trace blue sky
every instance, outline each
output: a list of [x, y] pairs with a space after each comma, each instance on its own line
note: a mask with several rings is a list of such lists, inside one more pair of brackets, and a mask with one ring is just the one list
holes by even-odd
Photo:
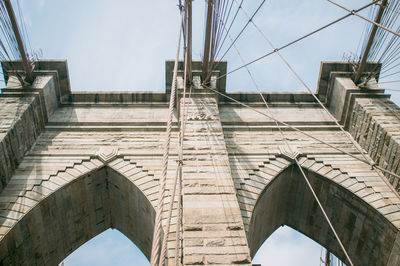
[[[126, 0], [113, 1], [109, 0], [21, 0], [33, 48], [43, 49], [44, 58], [64, 58], [68, 60], [71, 81], [73, 90], [164, 90], [164, 63], [166, 59], [174, 58], [178, 26], [178, 11], [175, 0], [162, 0], [148, 1]], [[277, 47], [301, 36], [345, 14], [345, 12], [324, 0], [268, 0], [254, 20]], [[324, 60], [341, 60], [345, 52], [357, 53], [357, 49], [365, 22], [357, 17], [351, 17], [282, 51], [283, 54], [305, 80], [312, 89], [316, 88], [320, 62]], [[293, 76], [277, 56], [273, 55], [255, 64], [250, 67], [261, 88], [270, 91], [304, 91], [303, 87]], [[272, 50], [250, 24], [236, 44], [247, 62]], [[193, 57], [199, 59], [202, 51], [204, 8], [204, 0], [193, 1], [194, 16]], [[247, 73], [243, 70], [228, 76], [228, 90], [254, 90]], [[229, 70], [242, 64], [232, 48], [226, 57]], [[233, 38], [238, 33], [247, 20], [240, 12], [232, 32]], [[364, 5], [367, 1], [362, 0], [339, 0], [351, 9]], [[261, 0], [246, 1], [243, 8], [251, 14]]]
[[[108, 229], [83, 245], [64, 260], [64, 266], [72, 265], [77, 266], [101, 266], [116, 265], [120, 266], [139, 265], [149, 265], [148, 261], [138, 248], [127, 238], [117, 230]], [[272, 234], [259, 250], [253, 260], [253, 263], [259, 263], [264, 266], [271, 265], [277, 266], [300, 265], [320, 265], [320, 260], [321, 246], [307, 237], [288, 227], [285, 226], [280, 228]]]
[[108, 229], [80, 247], [64, 260], [64, 265], [68, 266], [72, 265], [77, 266], [105, 266], [112, 265], [116, 266], [141, 265], [148, 265], [150, 264], [147, 259], [139, 249], [124, 235], [117, 230]]
[[[43, 59], [68, 59], [72, 91], [95, 90], [108, 91], [149, 90], [165, 90], [164, 70], [165, 60], [174, 58], [178, 26], [178, 11], [175, 0], [159, 0], [149, 1], [127, 0], [20, 0], [23, 9], [32, 48], [43, 50]], [[344, 15], [344, 11], [323, 0], [271, 0], [266, 2], [255, 21], [263, 30], [276, 46], [280, 46]], [[282, 51], [284, 55], [311, 88], [315, 90], [321, 61], [342, 60], [344, 53], [357, 53], [361, 35], [365, 22], [355, 16], [346, 20]], [[65, 260], [66, 265], [146, 265], [141, 254], [134, 250], [134, 245], [121, 234], [116, 231], [108, 230], [83, 246]], [[273, 265], [319, 265], [320, 247], [312, 241], [288, 228], [284, 228], [275, 233], [266, 243], [257, 255], [256, 261], [267, 265], [266, 260]], [[306, 91], [275, 54], [255, 64], [250, 67], [261, 89], [267, 91]], [[272, 50], [250, 25], [237, 44], [245, 60], [249, 61]], [[194, 21], [193, 34], [193, 58], [199, 59], [202, 52], [204, 0], [195, 0], [193, 4]], [[227, 91], [251, 91], [255, 90], [244, 69], [228, 76]], [[228, 69], [233, 69], [242, 65], [233, 48], [227, 55]], [[337, 0], [351, 9], [362, 6], [369, 1], [355, 0]], [[260, 0], [244, 0], [244, 7], [250, 14], [257, 7]], [[244, 16], [240, 14], [231, 35], [235, 36], [246, 22]], [[284, 254], [284, 250], [289, 250], [290, 254]], [[299, 263], [303, 257], [305, 263]], [[395, 96], [396, 103], [400, 97]]]

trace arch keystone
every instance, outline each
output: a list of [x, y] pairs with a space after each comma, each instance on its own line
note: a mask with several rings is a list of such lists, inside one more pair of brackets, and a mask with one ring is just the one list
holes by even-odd
[[118, 147], [101, 147], [97, 152], [96, 154], [101, 161], [106, 164], [116, 159], [119, 154]]
[[292, 145], [287, 145], [283, 146], [279, 146], [279, 149], [281, 153], [281, 156], [290, 161], [294, 161], [295, 159], [299, 157], [300, 154], [296, 146]]

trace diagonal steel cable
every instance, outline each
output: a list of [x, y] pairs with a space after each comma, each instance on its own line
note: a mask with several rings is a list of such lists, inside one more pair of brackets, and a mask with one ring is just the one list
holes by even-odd
[[[263, 0], [255, 11], [252, 15], [248, 20], [245, 25], [237, 35], [234, 40], [224, 53], [221, 57], [221, 59], [225, 57], [225, 55], [229, 52], [233, 45], [239, 38], [243, 33], [250, 23], [261, 9], [264, 4], [266, 1], [267, 0]], [[203, 78], [203, 81], [208, 81], [211, 76], [213, 70], [216, 69], [219, 64], [220, 64], [221, 60], [219, 60], [211, 67], [211, 71], [209, 71], [208, 76], [205, 78]], [[241, 3], [238, 8], [238, 10], [242, 9]], [[216, 57], [218, 54], [217, 52]]]
[[313, 31], [294, 40], [278, 48], [274, 49], [274, 50], [259, 57], [245, 64], [230, 71], [225, 74], [218, 77], [217, 79], [220, 79], [225, 77], [245, 67], [255, 63], [267, 57], [296, 43], [313, 35], [318, 32], [335, 24], [351, 16], [355, 13], [359, 12], [379, 2], [381, 0], [376, 0], [358, 9], [353, 11], [353, 13], [347, 14]]
[[388, 28], [374, 21], [359, 14], [358, 13], [351, 10], [331, 0], [325, 0], [340, 8], [345, 10], [351, 14], [356, 15], [356, 16], [365, 20], [381, 28], [399, 37], [400, 37], [400, 33], [396, 32], [395, 31]]
[[[320, 201], [313, 188], [307, 176], [301, 166], [297, 158], [294, 158], [295, 161], [307, 185], [312, 193], [322, 212], [328, 224], [335, 236], [339, 244], [347, 259], [350, 263], [350, 265], [354, 265], [347, 251], [337, 233], [332, 223]], [[273, 114], [270, 108], [255, 79], [248, 67], [245, 67], [254, 85], [258, 91], [271, 117], [275, 119]], [[276, 119], [275, 123], [280, 133], [285, 144], [291, 153], [293, 152], [291, 147], [288, 142], [286, 137], [278, 123]], [[238, 48], [234, 45], [236, 51], [242, 62], [245, 62]], [[231, 40], [230, 36], [229, 37]]]
[[[326, 145], [331, 148], [339, 152], [366, 164], [372, 166], [370, 167], [378, 169], [383, 172], [392, 176], [395, 177], [400, 180], [400, 176], [377, 165], [371, 165], [370, 162], [358, 157], [355, 155], [349, 152], [343, 150], [339, 148], [334, 145], [320, 139], [300, 129], [285, 122], [279, 120], [269, 115], [254, 108], [249, 105], [239, 101], [230, 96], [203, 84], [202, 86], [207, 89], [216, 93], [223, 97], [232, 101], [240, 105], [250, 109], [259, 114], [279, 123], [279, 124], [291, 129], [313, 139], [322, 144]], [[395, 195], [398, 195], [397, 191]]]
[[[390, 172], [385, 169], [384, 171], [382, 167], [376, 165], [376, 163], [367, 157], [359, 145], [354, 139], [343, 127], [331, 113], [327, 109], [319, 99], [312, 91], [309, 87], [301, 77], [288, 62], [281, 54], [278, 50], [277, 53], [278, 55], [287, 66], [290, 70], [303, 85], [328, 115], [340, 129], [343, 133], [350, 141], [353, 145], [363, 157], [365, 162], [366, 162], [374, 169], [379, 169], [384, 172], [388, 172], [392, 175], [398, 176], [395, 174]], [[252, 23], [255, 27], [260, 33], [269, 45], [275, 50], [277, 50], [272, 43], [255, 23], [252, 20]], [[383, 178], [383, 180], [386, 184], [388, 182], [386, 178]], [[246, 16], [248, 16], [246, 12], [242, 9]], [[395, 191], [392, 185], [389, 186]], [[234, 0], [235, 2], [238, 0]]]

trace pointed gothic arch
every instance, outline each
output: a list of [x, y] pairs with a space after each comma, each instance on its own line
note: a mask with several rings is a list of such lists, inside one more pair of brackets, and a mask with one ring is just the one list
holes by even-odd
[[[360, 198], [354, 193], [328, 178], [305, 167], [303, 168], [317, 194], [340, 238], [355, 265], [394, 265], [393, 261], [397, 261], [400, 231], [383, 215], [376, 209]], [[302, 233], [327, 248], [343, 261], [346, 262], [344, 254], [330, 229], [297, 166], [292, 164], [288, 166], [271, 180], [259, 196], [253, 210], [248, 229], [248, 235], [250, 252], [253, 257], [261, 245], [279, 226], [286, 225]]]
[[[121, 173], [121, 168], [115, 167], [119, 165], [130, 166], [129, 162], [118, 158], [108, 164], [101, 164], [99, 160], [95, 159], [98, 166], [86, 173], [82, 174], [59, 188], [41, 200], [17, 221], [11, 225], [11, 228], [0, 241], [0, 265], [56, 265], [80, 246], [97, 235], [109, 228], [116, 228], [130, 239], [144, 254], [148, 259], [150, 255], [155, 212], [151, 203], [147, 197], [135, 183], [135, 178], [126, 174]], [[134, 176], [149, 176], [138, 166], [136, 172], [132, 170], [136, 168], [131, 166], [131, 172]], [[83, 164], [76, 164], [72, 167], [76, 170]], [[61, 170], [57, 175], [66, 172]]]

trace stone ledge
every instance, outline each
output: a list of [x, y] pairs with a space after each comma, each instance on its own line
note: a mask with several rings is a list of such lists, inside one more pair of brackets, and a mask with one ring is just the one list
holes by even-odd
[[[67, 60], [41, 60], [35, 62], [35, 66], [34, 73], [35, 76], [52, 75], [56, 75], [57, 84], [59, 88], [59, 92], [57, 92], [57, 97], [59, 100], [59, 102], [66, 100], [68, 96], [71, 92]], [[4, 75], [4, 80], [8, 83], [9, 78], [13, 73], [18, 72], [22, 72], [22, 66], [21, 61], [1, 61]]]
[[[328, 88], [332, 78], [331, 73], [335, 73], [339, 72], [344, 73], [348, 73], [350, 76], [353, 71], [353, 64], [349, 62], [331, 61], [323, 61], [320, 65], [320, 69], [317, 86], [317, 92], [320, 97], [321, 101], [326, 101], [329, 96]], [[377, 63], [367, 63], [365, 69], [364, 74], [369, 73], [374, 70], [378, 72], [376, 79], [379, 80], [379, 75], [381, 67], [381, 64]]]

